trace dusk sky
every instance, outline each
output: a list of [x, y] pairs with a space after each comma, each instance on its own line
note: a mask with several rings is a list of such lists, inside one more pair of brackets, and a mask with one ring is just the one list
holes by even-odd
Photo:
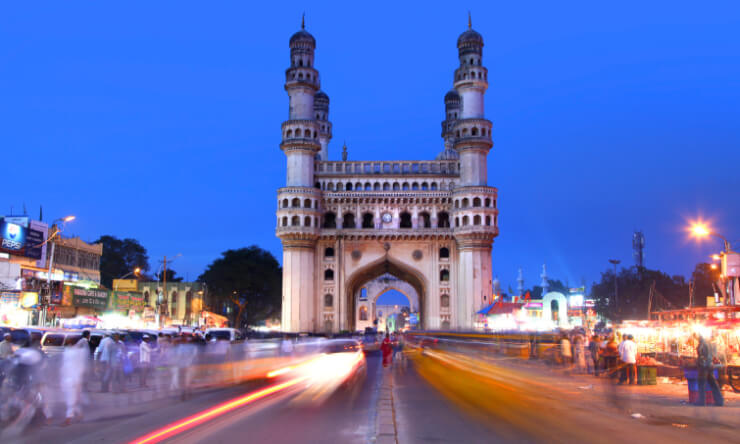
[[526, 287], [537, 284], [543, 261], [550, 276], [577, 285], [584, 279], [590, 285], [615, 257], [632, 266], [632, 230], [642, 229], [646, 237], [646, 266], [688, 276], [696, 264], [721, 248], [720, 242], [690, 242], [684, 230], [688, 220], [701, 216], [731, 239], [740, 239], [740, 6], [735, 2], [439, 2], [175, 2], [75, 3], [5, 4], [0, 19], [0, 145], [4, 157], [0, 215], [21, 211], [24, 203], [34, 218], [43, 204], [45, 220], [76, 214], [66, 232], [92, 241], [102, 234], [137, 238], [149, 251], [153, 269], [163, 255], [183, 254], [172, 267], [192, 281], [226, 249], [258, 244], [282, 260], [280, 241], [275, 237], [276, 189], [285, 184], [285, 155], [279, 150], [281, 123], [288, 117], [288, 97], [283, 88], [284, 71], [289, 65], [288, 38], [300, 28], [301, 12], [306, 12], [306, 28], [317, 39], [316, 64], [324, 91], [331, 97], [330, 119], [335, 127], [329, 157], [339, 161], [342, 144], [346, 140], [350, 160], [431, 160], [444, 148], [439, 125], [444, 116], [443, 95], [450, 89], [457, 60], [456, 37], [467, 28], [467, 10], [472, 10], [473, 28], [485, 37], [483, 64], [489, 69], [485, 112], [494, 125], [494, 147], [488, 157], [489, 184], [498, 188], [500, 234], [493, 246], [493, 266], [505, 289], [516, 285], [517, 268], [524, 268]]

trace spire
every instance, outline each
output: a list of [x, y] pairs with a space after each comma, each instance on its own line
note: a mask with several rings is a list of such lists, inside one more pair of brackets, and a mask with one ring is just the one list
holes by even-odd
[[43, 208], [40, 204], [39, 217], [39, 221], [43, 221]]
[[302, 16], [301, 29], [305, 29], [305, 12], [303, 12]]
[[472, 20], [471, 13], [472, 12], [468, 11], [468, 25], [469, 29], [472, 29]]
[[347, 159], [347, 151], [346, 140], [343, 145], [342, 154], [342, 161], [346, 161]]

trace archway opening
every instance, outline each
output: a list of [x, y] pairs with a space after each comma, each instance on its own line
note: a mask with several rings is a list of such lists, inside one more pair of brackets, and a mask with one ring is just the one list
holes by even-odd
[[408, 296], [402, 292], [394, 288], [388, 288], [379, 295], [375, 303], [375, 319], [377, 319], [377, 328], [378, 332], [399, 332], [414, 328], [418, 322], [418, 313], [412, 313], [412, 303]]
[[[380, 331], [380, 320], [376, 318], [378, 299], [382, 296], [381, 303], [385, 302], [386, 298], [396, 295], [396, 301], [401, 302], [396, 293], [388, 293], [393, 289], [401, 294], [405, 300], [404, 305], [393, 303], [392, 306], [399, 305], [399, 309], [404, 306], [409, 306], [407, 327], [414, 323], [414, 328], [424, 329], [424, 310], [426, 294], [425, 290], [426, 286], [425, 280], [420, 273], [401, 264], [397, 264], [390, 259], [384, 259], [358, 270], [350, 276], [347, 282], [345, 303], [347, 307], [345, 322], [349, 331], [356, 331], [363, 332], [367, 329]], [[367, 310], [367, 320], [360, 319], [361, 310]]]

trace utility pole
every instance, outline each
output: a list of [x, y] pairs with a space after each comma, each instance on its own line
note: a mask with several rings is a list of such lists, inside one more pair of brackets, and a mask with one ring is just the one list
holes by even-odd
[[[167, 286], [167, 279], [166, 281], [167, 273], [167, 258], [168, 257], [164, 256], [163, 269], [163, 296], [164, 300], [168, 301]], [[169, 304], [166, 305], [168, 312], [169, 310]], [[160, 318], [161, 320], [161, 316], [160, 314]]]
[[621, 261], [617, 259], [609, 259], [609, 262], [614, 265], [614, 273], [615, 277], [614, 288], [615, 286], [614, 293], [614, 301], [615, 313], [618, 313], [618, 281], [617, 266]]

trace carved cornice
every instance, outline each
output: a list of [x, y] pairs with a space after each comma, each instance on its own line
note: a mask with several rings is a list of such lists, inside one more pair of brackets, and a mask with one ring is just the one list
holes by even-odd
[[453, 233], [451, 228], [438, 228], [392, 229], [380, 228], [382, 229], [321, 229], [320, 234], [321, 240], [333, 240], [340, 237], [346, 240], [374, 240], [383, 241], [410, 240], [453, 239]]

